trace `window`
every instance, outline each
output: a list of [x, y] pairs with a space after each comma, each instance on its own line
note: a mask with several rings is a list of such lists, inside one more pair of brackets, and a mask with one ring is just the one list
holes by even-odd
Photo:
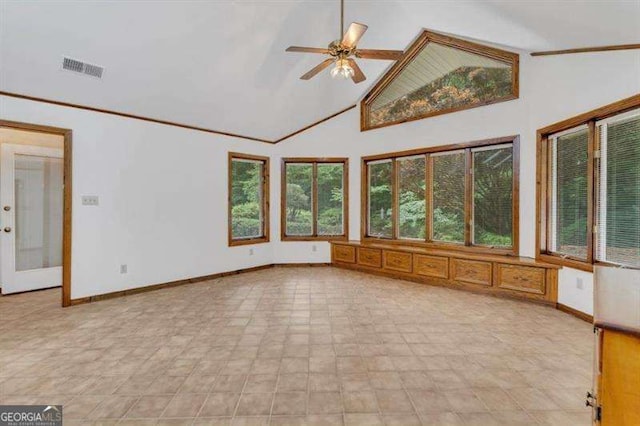
[[597, 183], [598, 187], [597, 200], [598, 226], [596, 234], [597, 244], [596, 260], [627, 266], [640, 267], [640, 111], [636, 111], [630, 116], [615, 118], [598, 124], [600, 151], [599, 166]]
[[640, 108], [640, 96], [635, 96], [547, 127], [538, 131], [539, 142], [538, 159], [540, 182], [538, 197], [539, 210], [538, 257], [544, 260], [589, 271], [593, 269], [593, 264], [603, 263], [640, 268]]
[[474, 244], [495, 247], [511, 247], [513, 243], [513, 153], [512, 145], [472, 148], [473, 174], [473, 218], [472, 223]]
[[282, 163], [282, 193], [281, 216], [281, 234], [282, 240], [313, 240], [346, 239], [348, 234], [348, 200], [347, 196], [348, 180], [348, 162], [347, 158], [327, 159], [307, 159], [285, 158]]
[[229, 195], [229, 246], [258, 243], [269, 241], [268, 211], [269, 163], [269, 158], [236, 153], [229, 153], [228, 175]]
[[393, 192], [392, 194], [393, 180], [393, 164], [391, 160], [368, 163], [368, 186], [369, 190], [368, 205], [368, 235], [383, 238], [392, 238]]
[[579, 129], [571, 129], [566, 133], [551, 137], [551, 157], [552, 161], [551, 174], [551, 202], [550, 211], [551, 215], [550, 250], [563, 255], [583, 260], [587, 260], [587, 218], [588, 172], [588, 132], [586, 127]]
[[491, 140], [411, 151], [410, 155], [402, 152], [364, 158], [363, 196], [368, 207], [363, 223], [363, 240], [383, 239], [404, 244], [414, 244], [446, 249], [457, 249], [512, 254], [518, 251], [518, 225], [514, 220], [518, 207], [518, 137], [508, 137]]
[[362, 130], [366, 130], [494, 103], [510, 100], [518, 98], [518, 72], [519, 56], [514, 53], [485, 46], [428, 31], [424, 31], [420, 36], [408, 49], [403, 58], [390, 69], [366, 96], [362, 103]]
[[431, 154], [433, 179], [431, 216], [433, 220], [433, 230], [432, 239], [435, 241], [460, 243], [464, 244], [465, 238], [465, 150]]
[[399, 238], [424, 240], [426, 236], [426, 200], [425, 196], [426, 192], [426, 155], [419, 155], [421, 156], [400, 158], [397, 160], [398, 174], [398, 194], [399, 198], [398, 203], [398, 234]]

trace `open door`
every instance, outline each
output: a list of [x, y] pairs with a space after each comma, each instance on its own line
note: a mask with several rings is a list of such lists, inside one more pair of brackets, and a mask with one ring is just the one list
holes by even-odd
[[63, 232], [64, 150], [30, 145], [3, 143], [0, 154], [0, 234], [0, 278], [2, 286], [2, 294], [6, 294], [62, 286], [63, 242]]

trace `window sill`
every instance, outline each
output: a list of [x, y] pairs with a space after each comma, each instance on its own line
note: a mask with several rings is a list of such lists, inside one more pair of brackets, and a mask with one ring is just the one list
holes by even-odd
[[281, 241], [286, 242], [294, 242], [315, 241], [347, 241], [348, 239], [346, 235], [338, 236], [285, 236], [281, 236]]
[[258, 237], [260, 238], [243, 239], [229, 240], [228, 245], [230, 247], [235, 246], [239, 246], [255, 244], [268, 243], [269, 241], [269, 237]]
[[361, 241], [368, 243], [381, 243], [393, 245], [419, 247], [439, 250], [456, 251], [467, 253], [490, 254], [510, 256], [519, 256], [518, 252], [516, 248], [497, 248], [486, 246], [467, 246], [461, 243], [428, 242], [406, 239], [393, 239], [364, 236]]
[[560, 256], [544, 253], [539, 253], [536, 260], [538, 260], [570, 268], [581, 270], [587, 272], [593, 272], [594, 266], [593, 264], [586, 261], [582, 261], [574, 259], [568, 258], [564, 258]]

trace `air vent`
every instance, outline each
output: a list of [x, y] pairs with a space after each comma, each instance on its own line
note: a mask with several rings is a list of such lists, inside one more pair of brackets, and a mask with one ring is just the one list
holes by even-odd
[[63, 69], [87, 75], [98, 78], [102, 78], [103, 73], [105, 69], [103, 67], [83, 62], [72, 58], [64, 57], [62, 67]]

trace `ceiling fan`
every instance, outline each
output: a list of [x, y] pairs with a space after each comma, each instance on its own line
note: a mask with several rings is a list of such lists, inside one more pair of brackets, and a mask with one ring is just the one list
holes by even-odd
[[340, 38], [330, 43], [327, 48], [315, 48], [309, 47], [291, 46], [286, 49], [287, 52], [320, 53], [331, 56], [319, 64], [301, 77], [302, 80], [308, 80], [313, 77], [332, 64], [336, 64], [331, 71], [332, 78], [342, 78], [346, 79], [351, 78], [356, 84], [364, 81], [366, 77], [353, 58], [384, 60], [397, 60], [401, 58], [404, 52], [397, 50], [361, 49], [357, 49], [357, 43], [364, 34], [368, 27], [362, 23], [352, 22], [346, 32], [344, 30], [344, 0], [341, 0]]

